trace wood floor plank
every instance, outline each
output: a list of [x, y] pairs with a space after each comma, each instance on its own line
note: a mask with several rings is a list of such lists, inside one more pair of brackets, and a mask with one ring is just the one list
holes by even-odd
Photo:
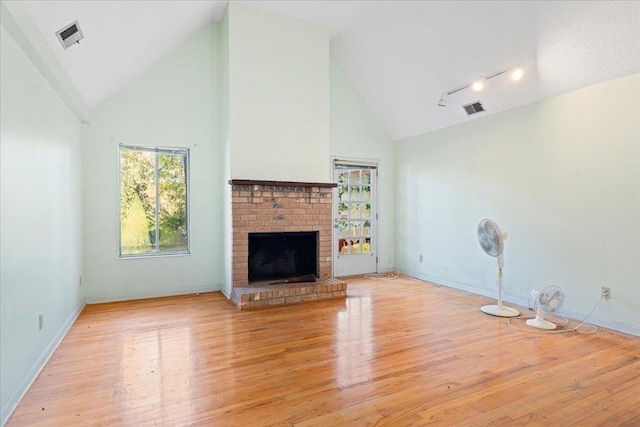
[[[640, 338], [601, 329], [591, 336], [574, 332], [552, 335], [524, 333], [508, 326], [506, 319], [483, 315], [478, 308], [489, 301], [483, 297], [405, 277], [390, 282], [350, 277], [347, 299], [239, 312], [220, 292], [87, 306], [17, 408], [6, 426], [216, 425], [221, 426], [443, 425], [506, 426], [634, 425], [640, 418]], [[515, 319], [519, 328], [525, 322]]]

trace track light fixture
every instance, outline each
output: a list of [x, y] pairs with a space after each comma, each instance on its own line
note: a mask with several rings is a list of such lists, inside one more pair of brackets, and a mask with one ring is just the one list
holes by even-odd
[[443, 93], [438, 103], [438, 106], [442, 107], [446, 107], [447, 105], [447, 99], [448, 93]]
[[523, 69], [519, 66], [515, 66], [517, 67], [510, 68], [488, 76], [482, 76], [477, 80], [471, 83], [466, 85], [447, 92], [443, 93], [437, 105], [443, 107], [447, 107], [447, 97], [450, 95], [471, 87], [474, 91], [479, 91], [483, 90], [486, 84], [487, 80], [491, 79], [506, 73], [510, 75], [512, 79], [516, 81], [520, 80], [523, 76]]

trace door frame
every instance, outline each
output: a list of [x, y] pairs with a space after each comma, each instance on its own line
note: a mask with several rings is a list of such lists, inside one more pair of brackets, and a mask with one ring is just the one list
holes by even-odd
[[[372, 218], [375, 214], [375, 220], [372, 227], [372, 250], [376, 258], [375, 267], [375, 273], [379, 273], [379, 257], [378, 250], [380, 246], [378, 240], [379, 232], [378, 234], [379, 210], [378, 204], [379, 198], [379, 171], [380, 159], [348, 157], [350, 156], [331, 156], [330, 169], [331, 177], [331, 181], [335, 182], [335, 170], [336, 163], [344, 163], [354, 166], [360, 166], [363, 168], [370, 168], [376, 170], [375, 184], [372, 195], [375, 201], [373, 205]], [[338, 202], [338, 192], [334, 191], [332, 197], [332, 211], [331, 218], [332, 234], [331, 232], [332, 239], [331, 243], [332, 251], [332, 277], [335, 277], [335, 269], [337, 252], [336, 247], [337, 237], [337, 229], [335, 225]]]

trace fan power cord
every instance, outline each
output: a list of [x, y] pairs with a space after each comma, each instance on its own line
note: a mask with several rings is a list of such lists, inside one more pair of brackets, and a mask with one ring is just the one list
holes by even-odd
[[[599, 309], [600, 301], [599, 299], [594, 307], [582, 320], [578, 325], [570, 329], [560, 330], [538, 330], [534, 328], [530, 330], [531, 329], [523, 329], [516, 326], [510, 322], [514, 319], [532, 319], [536, 316], [520, 316], [508, 319], [507, 320], [508, 325], [513, 328], [519, 331], [528, 333], [545, 334], [558, 334], [562, 333], [575, 332], [583, 334], [591, 334], [595, 333], [599, 328], [590, 324], [585, 321]], [[578, 329], [585, 325], [593, 329], [587, 331], [582, 331]], [[562, 316], [558, 316], [565, 320], [567, 324], [570, 321]]]
[[364, 277], [368, 279], [374, 280], [387, 281], [391, 281], [395, 280], [400, 276], [399, 269], [394, 264], [393, 270], [386, 273], [365, 274]]

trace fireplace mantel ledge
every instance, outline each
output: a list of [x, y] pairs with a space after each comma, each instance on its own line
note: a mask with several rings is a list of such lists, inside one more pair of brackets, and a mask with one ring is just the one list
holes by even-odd
[[332, 188], [337, 187], [337, 183], [319, 183], [301, 182], [279, 181], [256, 180], [238, 179], [232, 179], [227, 182], [231, 185], [250, 185], [273, 186], [305, 187]]

